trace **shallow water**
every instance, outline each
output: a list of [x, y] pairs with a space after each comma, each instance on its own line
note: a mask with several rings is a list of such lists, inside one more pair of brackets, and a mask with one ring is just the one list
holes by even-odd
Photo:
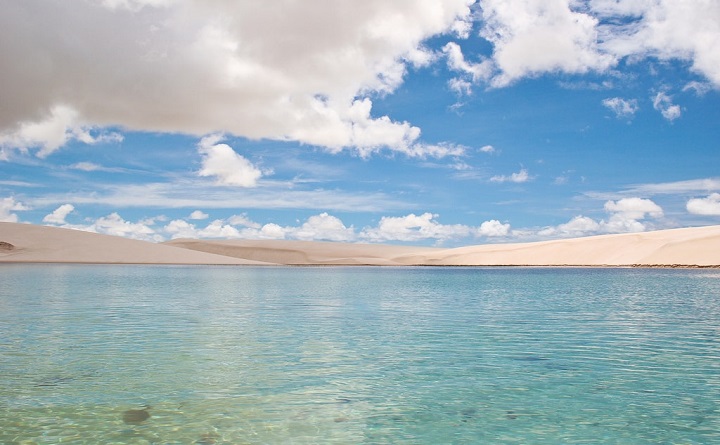
[[[515, 444], [720, 444], [720, 272], [698, 270], [411, 268], [295, 268], [34, 265], [4, 265], [0, 267], [0, 444], [309, 444], [320, 443], [467, 444], [484, 443]], [[124, 412], [147, 408], [149, 419], [125, 424]]]

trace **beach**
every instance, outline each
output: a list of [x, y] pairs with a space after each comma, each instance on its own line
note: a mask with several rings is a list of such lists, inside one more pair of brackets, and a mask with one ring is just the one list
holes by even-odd
[[479, 266], [658, 267], [720, 267], [720, 225], [636, 233], [616, 234], [526, 243], [490, 244], [450, 248], [281, 240], [217, 240], [179, 239], [161, 243], [155, 243], [62, 228], [16, 223], [0, 223], [0, 262], [22, 263], [173, 264], [223, 265], [330, 265], [411, 266]]

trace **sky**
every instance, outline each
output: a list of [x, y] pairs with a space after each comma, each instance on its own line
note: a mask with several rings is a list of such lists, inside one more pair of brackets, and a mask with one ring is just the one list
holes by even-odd
[[295, 0], [7, 0], [0, 6], [0, 220], [56, 226], [159, 242], [182, 237], [217, 239], [285, 239], [448, 246], [520, 242], [720, 224], [720, 1], [710, 0], [318, 0], [303, 2]]

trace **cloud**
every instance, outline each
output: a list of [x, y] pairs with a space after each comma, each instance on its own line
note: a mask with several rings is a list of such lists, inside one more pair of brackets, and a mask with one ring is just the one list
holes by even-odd
[[720, 6], [717, 2], [698, 0], [679, 1], [671, 0], [636, 1], [594, 0], [581, 2], [574, 0], [480, 0], [480, 34], [494, 46], [491, 56], [476, 64], [468, 63], [458, 44], [452, 42], [444, 48], [450, 69], [464, 73], [464, 83], [455, 82], [450, 86], [463, 95], [471, 89], [467, 81], [486, 82], [492, 87], [505, 87], [523, 78], [558, 72], [576, 74], [591, 72], [607, 73], [623, 59], [634, 61], [651, 57], [663, 60], [679, 60], [692, 62], [692, 70], [706, 77], [715, 88], [720, 88], [720, 54], [717, 49], [720, 38]]
[[612, 98], [603, 99], [602, 104], [609, 109], [614, 112], [617, 118], [631, 118], [639, 109], [639, 107], [636, 99], [627, 100], [617, 97]]
[[490, 237], [500, 237], [507, 236], [510, 230], [510, 224], [503, 224], [497, 220], [490, 220], [482, 223], [477, 231], [477, 236]]
[[617, 201], [609, 201], [605, 203], [604, 208], [611, 215], [608, 221], [601, 224], [603, 231], [610, 233], [637, 232], [643, 231], [647, 229], [646, 225], [639, 221], [648, 217], [658, 218], [663, 216], [663, 212], [662, 208], [649, 199], [634, 198], [624, 198]]
[[234, 215], [228, 218], [228, 223], [232, 225], [253, 228], [260, 228], [261, 225], [253, 221], [243, 214], [244, 215]]
[[69, 168], [88, 172], [93, 171], [101, 170], [103, 168], [99, 165], [94, 163], [88, 162], [81, 162], [70, 165]]
[[31, 148], [38, 148], [37, 157], [44, 158], [51, 154], [71, 140], [76, 140], [90, 145], [109, 142], [120, 142], [124, 139], [119, 133], [103, 133], [92, 135], [95, 131], [91, 127], [78, 123], [78, 116], [76, 110], [63, 105], [56, 105], [51, 108], [48, 115], [38, 121], [23, 121], [16, 123], [14, 127], [6, 128], [4, 132], [0, 127], [0, 147], [10, 148], [25, 151]]
[[15, 201], [14, 197], [8, 197], [0, 199], [0, 222], [18, 222], [18, 215], [11, 212], [18, 211], [25, 211], [31, 209], [20, 202]]
[[[409, 242], [433, 239], [439, 242], [470, 236], [476, 231], [479, 235], [479, 230], [465, 225], [443, 225], [434, 220], [439, 216], [428, 212], [418, 215], [411, 214], [401, 217], [382, 217], [377, 226], [364, 228], [360, 234], [360, 238], [366, 241], [373, 242], [400, 241]], [[492, 223], [485, 226], [487, 232], [492, 232]], [[488, 237], [493, 235], [483, 234]]]
[[198, 228], [193, 224], [183, 220], [174, 220], [167, 224], [162, 230], [173, 238], [192, 238], [247, 239], [281, 239], [318, 240], [342, 242], [353, 241], [356, 236], [353, 228], [345, 226], [340, 219], [324, 212], [310, 217], [299, 227], [288, 226], [284, 227], [273, 223], [261, 225], [249, 219], [243, 215], [235, 215], [225, 220], [215, 220], [203, 228]]
[[255, 187], [259, 178], [262, 176], [262, 172], [242, 156], [236, 153], [229, 145], [219, 143], [223, 138], [218, 135], [213, 135], [202, 138], [198, 145], [198, 151], [202, 157], [202, 169], [197, 173], [201, 176], [211, 176], [215, 177], [218, 185], [225, 185], [245, 187]]
[[713, 193], [705, 198], [695, 198], [688, 200], [686, 207], [688, 212], [692, 214], [705, 215], [720, 216], [720, 193]]
[[532, 178], [529, 174], [527, 169], [522, 168], [518, 173], [513, 173], [509, 176], [501, 175], [497, 175], [490, 178], [490, 182], [495, 182], [502, 183], [506, 182], [519, 183], [529, 182]]
[[574, 237], [605, 233], [643, 232], [649, 228], [648, 224], [641, 221], [649, 217], [654, 219], [661, 218], [664, 213], [661, 207], [651, 200], [633, 197], [620, 199], [616, 201], [607, 201], [604, 205], [605, 210], [609, 215], [609, 219], [597, 221], [589, 217], [578, 215], [568, 222], [552, 227], [546, 227], [538, 231], [537, 235], [544, 237]]
[[611, 19], [599, 31], [603, 42], [603, 48], [619, 57], [629, 56], [642, 57], [656, 57], [662, 60], [678, 59], [692, 62], [692, 69], [709, 79], [716, 87], [720, 87], [720, 54], [717, 49], [720, 38], [720, 4], [714, 1], [692, 0], [685, 1], [667, 0], [624, 2], [617, 2], [609, 0], [595, 0], [593, 7], [605, 18]]
[[624, 217], [634, 219], [642, 219], [647, 215], [655, 217], [659, 217], [663, 215], [663, 211], [659, 206], [649, 199], [637, 198], [624, 198], [617, 201], [609, 201], [605, 203], [604, 207], [607, 212], [617, 214], [622, 214]]
[[551, 236], [572, 237], [582, 236], [588, 234], [597, 233], [601, 231], [601, 224], [591, 218], [580, 215], [575, 217], [568, 222], [554, 227], [548, 227], [543, 229], [538, 232], [538, 235], [543, 236]]
[[661, 112], [662, 116], [669, 121], [673, 121], [681, 116], [681, 109], [678, 105], [672, 104], [672, 97], [663, 92], [658, 92], [653, 99], [653, 106], [655, 110]]
[[486, 145], [480, 148], [480, 152], [492, 154], [497, 152], [497, 149], [491, 145]]
[[52, 224], [63, 225], [68, 223], [65, 220], [67, 216], [75, 210], [74, 206], [70, 204], [63, 204], [52, 212], [52, 213], [47, 215], [43, 218], [43, 222]]
[[534, 76], [546, 72], [560, 71], [570, 73], [584, 73], [590, 71], [604, 71], [615, 63], [615, 57], [602, 51], [598, 44], [597, 33], [598, 19], [589, 14], [572, 10], [570, 0], [481, 0], [483, 24], [481, 35], [494, 45], [493, 60], [498, 71], [491, 81], [492, 85], [498, 87], [506, 86], [523, 77]]
[[189, 219], [194, 220], [202, 220], [206, 219], [210, 216], [209, 215], [199, 210], [195, 210], [189, 215]]
[[312, 216], [298, 228], [293, 230], [287, 230], [293, 238], [301, 240], [321, 240], [343, 242], [353, 241], [356, 235], [353, 227], [346, 227], [340, 219], [324, 212], [318, 215]]
[[471, 87], [472, 83], [489, 80], [493, 72], [493, 67], [492, 62], [488, 60], [484, 60], [478, 63], [471, 63], [465, 60], [461, 47], [456, 42], [449, 42], [443, 48], [443, 52], [447, 57], [448, 68], [454, 71], [462, 73], [467, 79], [459, 78], [454, 78], [449, 81], [450, 88], [458, 94], [462, 95], [471, 93]]
[[139, 222], [135, 223], [124, 220], [116, 211], [106, 216], [98, 218], [94, 223], [86, 226], [65, 226], [72, 228], [98, 233], [147, 241], [164, 241], [163, 237], [153, 229], [147, 225]]
[[692, 192], [703, 192], [720, 191], [720, 178], [704, 178], [697, 179], [664, 183], [656, 183], [635, 185], [627, 190], [626, 193], [650, 195], [655, 194], [676, 194]]
[[469, 32], [472, 0], [431, 0], [299, 2], [256, 2], [181, 0], [97, 0], [80, 2], [69, 7], [61, 2], [30, 0], [3, 5], [0, 21], [0, 58], [3, 68], [3, 87], [0, 93], [0, 130], [5, 142], [19, 146], [38, 145], [43, 157], [74, 137], [80, 140], [97, 138], [84, 129], [111, 126], [140, 131], [178, 132], [200, 136], [220, 132], [256, 139], [290, 140], [325, 147], [334, 152], [350, 148], [365, 154], [384, 148], [406, 152], [419, 140], [420, 128], [385, 116], [372, 115], [372, 95], [392, 93], [403, 81], [407, 65], [421, 66], [431, 62], [432, 54], [422, 46], [427, 38], [451, 31], [463, 36]]

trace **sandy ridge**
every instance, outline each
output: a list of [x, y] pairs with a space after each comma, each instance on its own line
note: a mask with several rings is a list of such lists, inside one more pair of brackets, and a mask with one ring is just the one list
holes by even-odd
[[363, 265], [386, 266], [557, 266], [662, 267], [720, 267], [720, 225], [627, 234], [609, 235], [528, 243], [479, 245], [448, 249], [442, 248], [277, 240], [205, 240], [181, 239], [159, 244], [60, 228], [14, 223], [0, 223], [0, 262], [47, 262], [143, 264], [292, 265]]

